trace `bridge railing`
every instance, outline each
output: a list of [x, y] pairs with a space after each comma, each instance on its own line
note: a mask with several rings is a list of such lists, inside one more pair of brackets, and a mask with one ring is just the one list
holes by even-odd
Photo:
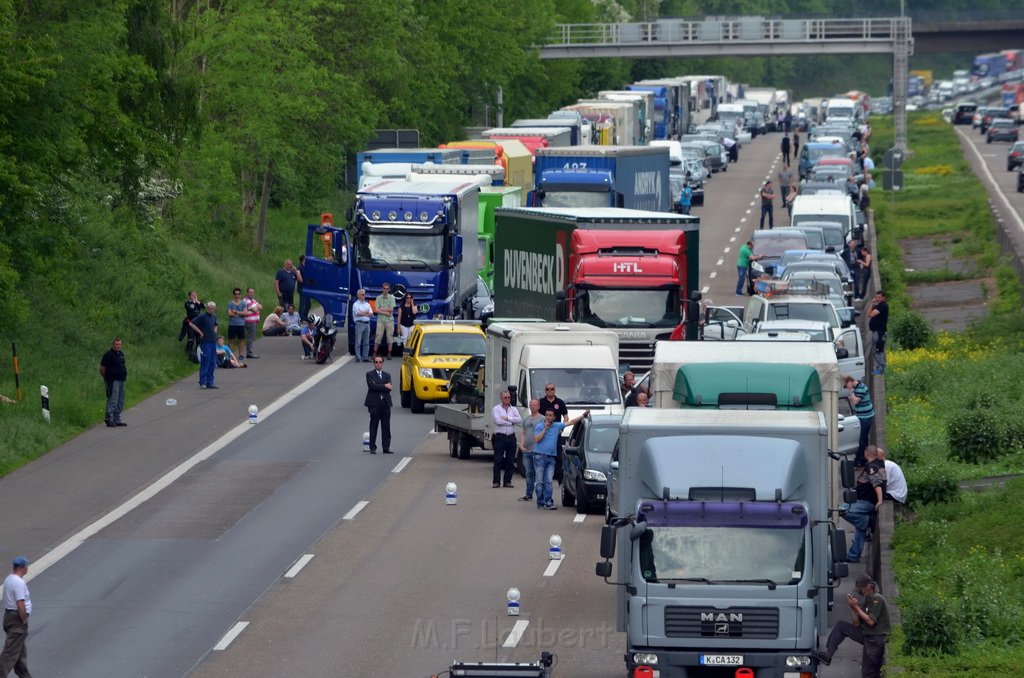
[[[850, 18], [770, 19], [762, 17], [710, 18], [700, 20], [664, 19], [652, 22], [610, 24], [602, 23], [557, 25], [555, 34], [543, 46], [549, 48], [594, 45], [624, 45], [659, 42], [680, 43], [727, 42], [850, 40], [877, 42], [891, 42], [898, 37], [909, 33], [909, 18]], [[908, 23], [900, 32], [900, 23]]]

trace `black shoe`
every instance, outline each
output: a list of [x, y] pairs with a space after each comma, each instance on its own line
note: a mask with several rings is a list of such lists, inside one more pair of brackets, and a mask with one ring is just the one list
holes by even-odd
[[119, 422], [115, 422], [115, 426], [120, 427], [126, 427], [127, 425], [126, 423], [122, 421], [117, 421]]
[[369, 451], [370, 454], [376, 454], [376, 448], [374, 447], [375, 448], [370, 448]]
[[250, 354], [245, 356], [246, 359], [258, 359], [259, 357], [258, 355], [254, 355]]
[[115, 427], [118, 425], [115, 423], [110, 421], [106, 421], [105, 423], [106, 427]]
[[383, 454], [394, 454], [394, 452], [388, 449], [384, 449], [386, 450], [383, 450]]
[[811, 650], [811, 655], [821, 663], [827, 666], [829, 666], [831, 662], [831, 657], [826, 654], [815, 649]]
[[219, 387], [211, 384], [206, 386], [207, 389], [219, 389]]

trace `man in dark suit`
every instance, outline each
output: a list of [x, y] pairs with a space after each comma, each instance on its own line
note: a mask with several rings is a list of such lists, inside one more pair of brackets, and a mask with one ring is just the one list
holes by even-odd
[[376, 454], [376, 441], [378, 424], [381, 430], [381, 438], [384, 454], [391, 454], [390, 445], [391, 441], [390, 420], [392, 380], [388, 372], [383, 371], [383, 356], [378, 356], [373, 359], [373, 369], [365, 374], [368, 390], [364, 403], [367, 407], [370, 415], [370, 436], [369, 441], [371, 454]]

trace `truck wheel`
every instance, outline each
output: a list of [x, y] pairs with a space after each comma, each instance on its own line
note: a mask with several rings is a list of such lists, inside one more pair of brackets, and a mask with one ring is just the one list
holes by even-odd
[[460, 435], [459, 458], [464, 460], [469, 458], [472, 448], [472, 439], [466, 435]]
[[424, 412], [424, 403], [416, 394], [414, 390], [414, 384], [413, 387], [410, 391], [410, 404], [411, 412], [419, 414]]
[[561, 485], [561, 505], [564, 507], [572, 507], [575, 503], [575, 499], [567, 490], [567, 485], [564, 481]]
[[448, 437], [449, 453], [452, 458], [457, 458], [459, 455], [459, 444], [461, 435], [458, 432], [449, 430], [448, 433]]

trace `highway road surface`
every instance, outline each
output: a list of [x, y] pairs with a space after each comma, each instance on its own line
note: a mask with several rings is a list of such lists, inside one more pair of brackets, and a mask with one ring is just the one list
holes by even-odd
[[[34, 606], [29, 641], [31, 669], [38, 675], [84, 678], [118, 676], [426, 676], [445, 670], [452, 661], [536, 660], [543, 649], [557, 654], [556, 676], [623, 676], [624, 635], [614, 631], [613, 589], [593, 574], [602, 517], [578, 515], [572, 507], [548, 512], [517, 500], [524, 487], [492, 489], [489, 456], [478, 452], [463, 462], [449, 457], [444, 439], [432, 433], [432, 408], [418, 416], [396, 407], [392, 422], [395, 456], [363, 454], [360, 437], [366, 428], [364, 366], [344, 356], [328, 367], [299, 361], [297, 338], [272, 338], [259, 341], [260, 358], [246, 370], [218, 371], [219, 391], [199, 391], [192, 376], [125, 413], [128, 429], [95, 428], [0, 481], [0, 557], [28, 554]], [[775, 176], [779, 135], [768, 135], [743, 148], [739, 164], [709, 181], [705, 206], [693, 209], [702, 218], [701, 275], [706, 295], [721, 303], [734, 303], [736, 252], [758, 222], [760, 183]], [[513, 586], [522, 592], [522, 613], [517, 619], [506, 615], [506, 591]], [[561, 536], [564, 559], [548, 559], [549, 537]], [[449, 481], [459, 485], [457, 505], [445, 505], [444, 489]], [[261, 405], [261, 423], [244, 422], [249, 402]], [[397, 382], [398, 360], [386, 364]], [[776, 225], [787, 223], [776, 205]], [[827, 675], [845, 675], [835, 664]]]

